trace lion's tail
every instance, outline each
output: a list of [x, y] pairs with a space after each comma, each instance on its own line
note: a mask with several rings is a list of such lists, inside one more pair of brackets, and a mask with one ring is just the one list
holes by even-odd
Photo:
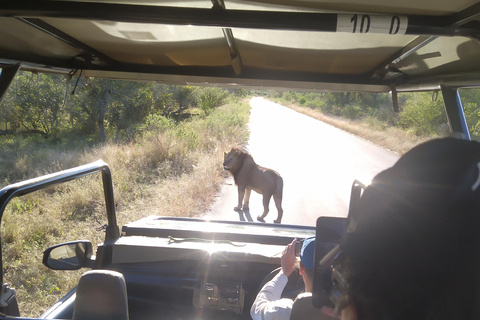
[[281, 196], [279, 197], [283, 197], [283, 178], [280, 176], [278, 176], [278, 180], [276, 186], [275, 194]]

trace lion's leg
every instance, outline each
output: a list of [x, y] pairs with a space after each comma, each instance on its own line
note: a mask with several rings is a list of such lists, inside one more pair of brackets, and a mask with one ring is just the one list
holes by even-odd
[[263, 200], [264, 211], [262, 215], [257, 217], [257, 220], [263, 222], [265, 222], [264, 219], [267, 215], [269, 211], [269, 204], [271, 197], [271, 195], [265, 194], [264, 193]]
[[281, 223], [281, 222], [283, 215], [283, 210], [281, 206], [282, 198], [282, 196], [277, 194], [275, 195], [273, 195], [274, 200], [278, 213], [278, 215], [276, 220], [274, 220], [274, 223]]
[[245, 192], [245, 188], [243, 187], [238, 186], [238, 205], [235, 207], [234, 208], [235, 211], [238, 211], [242, 209], [242, 204]]
[[251, 190], [250, 188], [246, 188], [245, 190], [245, 194], [243, 204], [243, 210], [249, 210], [249, 200], [251, 192]]

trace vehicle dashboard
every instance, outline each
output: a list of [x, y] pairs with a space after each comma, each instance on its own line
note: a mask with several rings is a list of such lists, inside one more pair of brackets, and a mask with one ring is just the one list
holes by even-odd
[[[280, 227], [267, 224], [247, 224], [227, 222], [210, 222], [203, 220], [164, 218], [151, 216], [123, 227], [121, 237], [112, 244], [101, 244], [96, 251], [95, 268], [112, 270], [120, 272], [124, 275], [127, 287], [129, 311], [130, 319], [223, 319], [250, 319], [250, 308], [261, 286], [278, 272], [281, 256], [286, 244], [296, 238], [300, 239], [315, 235], [315, 227], [303, 227], [284, 225]], [[43, 316], [51, 319], [72, 318], [74, 297]], [[289, 282], [284, 291], [284, 296], [293, 298], [304, 289], [303, 281], [297, 272], [290, 276]], [[208, 224], [213, 224], [217, 232], [197, 231], [209, 229]], [[203, 224], [204, 228], [190, 226]], [[235, 230], [230, 233], [227, 229]]]

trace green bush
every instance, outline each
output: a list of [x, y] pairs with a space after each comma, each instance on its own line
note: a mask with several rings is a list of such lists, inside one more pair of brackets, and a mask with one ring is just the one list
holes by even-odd
[[467, 102], [463, 103], [465, 115], [469, 129], [471, 134], [476, 136], [480, 135], [480, 111], [477, 103], [470, 102]]
[[162, 132], [171, 129], [175, 128], [176, 125], [174, 120], [158, 114], [150, 114], [146, 119], [144, 124], [141, 124], [138, 128], [139, 132], [153, 132], [158, 131]]
[[371, 115], [368, 115], [364, 117], [361, 120], [368, 124], [369, 127], [373, 129], [381, 131], [386, 130], [389, 126], [387, 123]]
[[[212, 135], [217, 138], [223, 140], [231, 136], [243, 135], [246, 133], [238, 129], [245, 127], [249, 119], [249, 115], [250, 105], [246, 103], [239, 102], [229, 105], [224, 108], [216, 109], [205, 118], [204, 124]], [[239, 139], [247, 143], [248, 139], [248, 135], [244, 135], [246, 136]]]
[[207, 116], [214, 109], [224, 104], [226, 99], [228, 95], [227, 91], [221, 88], [211, 87], [204, 87], [200, 95], [200, 104], [199, 102], [200, 107], [204, 112]]
[[385, 106], [379, 109], [375, 110], [374, 110], [370, 113], [373, 117], [386, 124], [393, 126], [396, 124], [397, 120], [397, 116], [393, 110], [393, 106], [389, 105], [391, 106]]
[[359, 118], [360, 118], [361, 113], [361, 109], [359, 106], [348, 104], [350, 105], [346, 105], [342, 110], [341, 108], [341, 116], [351, 120], [355, 120]]
[[411, 97], [403, 107], [403, 110], [398, 115], [398, 125], [402, 128], [412, 132], [419, 136], [431, 134], [438, 134], [439, 129], [443, 123], [447, 122], [443, 104], [443, 99], [439, 96], [436, 101], [432, 101], [431, 97], [431, 93], [425, 92], [427, 93], [417, 93]]
[[280, 91], [274, 90], [276, 91], [269, 91], [268, 93], [268, 97], [274, 99], [278, 99], [282, 97], [283, 95], [284, 94]]
[[284, 91], [282, 97], [283, 100], [288, 103], [291, 103], [296, 101], [294, 92], [290, 91]]
[[198, 140], [199, 136], [195, 129], [184, 125], [182, 126], [178, 126], [176, 133], [177, 138], [185, 144], [188, 150], [194, 150], [198, 145]]

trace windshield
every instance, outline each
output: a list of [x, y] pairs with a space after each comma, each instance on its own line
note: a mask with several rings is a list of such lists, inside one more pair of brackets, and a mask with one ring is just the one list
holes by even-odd
[[[93, 79], [46, 74], [34, 75], [28, 72], [19, 72], [1, 105], [4, 120], [2, 129], [8, 139], [2, 141], [4, 160], [3, 182], [38, 176], [42, 171], [53, 172], [58, 169], [66, 169], [101, 158], [111, 166], [114, 173], [118, 214], [121, 225], [152, 215], [201, 218], [216, 220], [256, 222], [261, 219], [270, 223], [278, 219], [285, 224], [314, 226], [319, 216], [346, 217], [348, 210], [351, 183], [356, 179], [366, 184], [379, 172], [393, 165], [399, 156], [420, 142], [451, 133], [444, 107], [443, 95], [437, 91], [397, 94], [399, 111], [394, 111], [393, 93], [368, 93], [340, 92], [322, 93], [286, 90], [256, 90], [164, 85], [148, 83]], [[248, 200], [245, 192], [239, 204], [239, 182], [243, 178], [225, 164], [226, 155], [235, 146], [249, 153], [255, 165], [275, 173], [282, 182], [279, 192], [261, 183], [251, 189]], [[462, 90], [461, 95], [469, 129], [473, 138], [477, 137], [478, 90]], [[77, 208], [87, 217], [94, 207]], [[271, 194], [269, 198], [264, 197], [261, 187]], [[278, 188], [281, 182], [275, 182], [274, 188]]]

